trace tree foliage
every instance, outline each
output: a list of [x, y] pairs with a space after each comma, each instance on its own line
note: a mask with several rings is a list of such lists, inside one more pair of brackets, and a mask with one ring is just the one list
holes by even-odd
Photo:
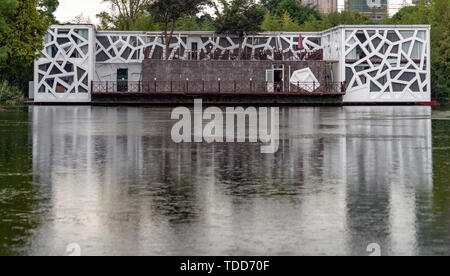
[[55, 18], [54, 13], [57, 9], [59, 5], [59, 0], [36, 0], [36, 6], [39, 12], [44, 15], [47, 21], [51, 24], [53, 24], [58, 23], [56, 19]]
[[283, 0], [260, 0], [261, 5], [265, 7], [270, 13], [274, 13], [277, 10], [278, 6]]
[[282, 25], [281, 27], [281, 31], [290, 32], [292, 32], [299, 31], [300, 27], [297, 22], [293, 20], [287, 12], [285, 12], [281, 18]]
[[308, 5], [302, 5], [299, 0], [282, 0], [277, 6], [274, 12], [278, 16], [282, 17], [285, 12], [289, 14], [292, 19], [296, 20], [298, 24], [302, 24], [306, 21], [312, 18], [319, 20], [321, 19], [321, 15], [319, 11], [315, 7]]
[[145, 10], [146, 5], [148, 4], [148, 0], [103, 0], [103, 3], [109, 4], [110, 10], [109, 12], [102, 12], [96, 16], [100, 19], [100, 27], [103, 29], [107, 29], [112, 28], [120, 30], [134, 30], [136, 27], [140, 18], [142, 17]]
[[341, 12], [332, 12], [326, 15], [322, 15], [322, 16], [319, 20], [314, 16], [310, 15], [309, 19], [304, 22], [301, 26], [301, 31], [321, 31], [341, 25], [358, 25], [377, 24], [372, 21], [368, 15], [360, 14], [361, 13], [346, 10]]
[[11, 50], [8, 46], [4, 41], [6, 40], [6, 36], [8, 32], [11, 27], [11, 23], [9, 19], [11, 15], [15, 12], [18, 6], [18, 2], [15, 0], [0, 0], [0, 62], [4, 63], [3, 62], [3, 61]]
[[239, 48], [238, 59], [241, 58], [243, 50], [243, 43], [245, 36], [261, 31], [261, 25], [264, 20], [265, 10], [262, 6], [256, 4], [254, 0], [232, 0], [229, 2], [226, 0], [219, 0], [222, 6], [222, 10], [219, 10], [218, 6], [215, 4], [216, 16], [215, 25], [217, 33], [235, 35], [239, 37]]
[[10, 105], [16, 105], [20, 104], [24, 102], [24, 98], [23, 94], [17, 87], [13, 86], [10, 85], [8, 81], [4, 80], [5, 81], [0, 81], [0, 104], [5, 105], [3, 104]]
[[300, 27], [296, 21], [291, 18], [289, 14], [286, 11], [281, 17], [276, 15], [269, 12], [267, 12], [265, 16], [264, 20], [261, 26], [262, 31], [273, 32], [277, 31], [288, 32], [292, 32], [299, 31]]
[[174, 32], [176, 27], [177, 21], [185, 17], [194, 16], [200, 12], [205, 5], [209, 5], [211, 3], [210, 0], [188, 0], [190, 1], [182, 0], [151, 0], [148, 7], [148, 11], [158, 23], [159, 21], [162, 25], [165, 47], [165, 58], [168, 59], [170, 55], [170, 43], [173, 37]]
[[196, 31], [200, 28], [197, 21], [197, 17], [195, 16], [184, 16], [179, 19], [176, 22], [175, 30], [180, 31]]
[[271, 32], [280, 31], [282, 27], [282, 25], [281, 18], [269, 12], [268, 11], [265, 15], [264, 20], [262, 23], [261, 27], [262, 31]]
[[215, 29], [214, 22], [214, 18], [212, 18], [212, 16], [208, 14], [204, 14], [199, 17], [197, 17], [197, 23], [199, 27], [198, 31], [199, 30], [204, 31], [214, 31]]
[[[144, 9], [138, 16], [133, 24], [129, 24], [130, 20], [127, 20], [125, 17], [119, 16], [111, 10], [102, 12], [96, 15], [98, 20], [99, 20], [98, 29], [105, 30], [122, 30], [145, 31], [161, 31], [163, 28], [163, 23], [158, 20], [160, 20], [159, 16], [155, 16], [156, 12], [150, 12], [150, 8], [146, 5], [152, 2], [147, 1]], [[195, 15], [183, 15], [175, 21], [175, 30], [183, 31], [181, 30], [189, 31], [199, 30], [206, 31], [214, 31], [214, 19], [208, 14], [204, 14], [199, 16]]]
[[32, 79], [33, 63], [37, 56], [37, 51], [42, 49], [43, 39], [49, 25], [49, 22], [45, 14], [38, 11], [34, 0], [19, 0], [15, 1], [7, 0], [1, 0], [0, 4], [2, 13], [3, 28], [0, 29], [0, 79], [7, 80], [13, 85], [17, 85], [24, 91], [28, 84], [28, 81]]

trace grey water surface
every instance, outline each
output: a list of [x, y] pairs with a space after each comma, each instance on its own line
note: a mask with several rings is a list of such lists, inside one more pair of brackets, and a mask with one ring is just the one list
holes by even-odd
[[30, 106], [26, 112], [0, 113], [0, 255], [65, 255], [68, 244], [78, 243], [82, 255], [368, 255], [367, 246], [372, 243], [380, 244], [382, 255], [450, 255], [450, 196], [449, 151], [450, 111], [412, 106], [280, 107], [280, 148], [276, 154], [261, 154], [259, 143], [174, 143], [171, 138], [171, 129], [175, 122], [171, 118], [172, 107]]

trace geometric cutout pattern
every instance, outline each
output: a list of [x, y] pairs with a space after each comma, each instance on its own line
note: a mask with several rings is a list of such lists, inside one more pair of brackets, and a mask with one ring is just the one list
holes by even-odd
[[[141, 33], [118, 35], [118, 33], [104, 32], [97, 32], [96, 55], [96, 61], [100, 63], [132, 63], [141, 62], [146, 57], [152, 59], [160, 59], [164, 57], [165, 47], [163, 37], [157, 34]], [[275, 51], [284, 54], [292, 53], [290, 59], [295, 60], [299, 60], [302, 51], [298, 49], [299, 34], [268, 35], [258, 35], [246, 37], [243, 44], [244, 54], [254, 56], [262, 52], [266, 54], [269, 61], [275, 59]], [[197, 54], [196, 58], [200, 58], [200, 52], [207, 54], [213, 53], [218, 55], [220, 60], [230, 56], [229, 53], [236, 53], [239, 48], [239, 42], [237, 38], [225, 36], [219, 36], [212, 32], [202, 32], [200, 39], [196, 41], [197, 45]], [[188, 53], [192, 46], [188, 44], [188, 35], [175, 33], [170, 45], [170, 51], [169, 59], [181, 59], [185, 60], [191, 58]], [[303, 48], [308, 51], [321, 49], [321, 35], [310, 34], [303, 37]]]
[[[345, 81], [348, 89], [343, 102], [398, 102], [429, 101], [431, 96], [430, 67], [429, 26], [371, 26], [341, 26], [321, 32], [309, 33], [302, 33], [303, 49], [299, 50], [298, 44], [300, 32], [280, 33], [262, 33], [245, 37], [243, 44], [243, 59], [256, 59], [279, 60], [281, 56], [285, 59], [298, 61], [307, 59], [306, 52], [323, 52], [323, 60], [328, 61], [332, 71], [332, 77], [335, 82]], [[35, 63], [35, 101], [90, 101], [90, 84], [95, 72], [96, 80], [102, 81], [114, 75], [121, 65], [129, 69], [131, 79], [140, 79], [142, 70], [138, 68], [145, 58], [160, 59], [164, 58], [165, 46], [164, 39], [159, 32], [142, 32], [96, 31], [92, 25], [52, 25], [44, 38], [44, 46], [40, 57]], [[212, 32], [175, 32], [170, 44], [170, 52], [169, 59], [203, 59], [227, 60], [235, 57], [239, 48], [239, 41], [237, 37], [216, 34]], [[191, 48], [197, 49], [195, 53], [191, 52]]]
[[93, 26], [89, 25], [53, 25], [47, 32], [44, 39], [44, 48], [40, 53], [40, 57], [35, 63], [35, 77], [36, 101], [62, 101], [66, 100], [73, 101], [89, 101], [90, 81], [91, 77], [88, 73], [92, 71], [94, 65], [92, 57], [89, 52], [89, 48], [93, 40], [89, 37], [93, 32]]
[[399, 99], [406, 101], [429, 101], [430, 94], [429, 87], [430, 72], [426, 67], [430, 57], [429, 44], [427, 40], [429, 33], [428, 27], [418, 27], [413, 29], [397, 27], [387, 29], [375, 28], [354, 28], [345, 30], [345, 76], [347, 87], [346, 101], [370, 101], [387, 101], [391, 99], [395, 101]]

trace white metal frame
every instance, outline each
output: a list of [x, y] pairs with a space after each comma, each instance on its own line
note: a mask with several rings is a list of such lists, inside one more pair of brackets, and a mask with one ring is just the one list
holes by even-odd
[[[367, 102], [371, 103], [378, 102], [431, 102], [430, 45], [430, 26], [345, 26], [341, 28], [342, 41], [342, 54], [340, 58], [340, 66], [342, 77], [341, 81], [347, 80], [347, 92], [344, 98], [344, 102]], [[356, 56], [356, 61], [354, 61], [355, 48], [363, 57]], [[420, 50], [418, 56], [413, 55], [413, 49]]]
[[[319, 33], [302, 33], [304, 50], [324, 49], [324, 61], [331, 61], [334, 82], [347, 81], [347, 93], [344, 97], [344, 102], [427, 102], [431, 101], [430, 46], [430, 26], [419, 25], [409, 26], [341, 26]], [[90, 102], [91, 80], [110, 80], [118, 68], [128, 68], [131, 73], [130, 80], [140, 80], [139, 69], [146, 53], [150, 59], [158, 55], [164, 56], [165, 47], [160, 32], [142, 32], [96, 31], [93, 25], [52, 25], [48, 31], [40, 58], [35, 62], [34, 87], [36, 102]], [[176, 32], [172, 38], [170, 58], [188, 59], [189, 46], [193, 42], [198, 43], [198, 50], [208, 52], [208, 47], [214, 51], [218, 50], [222, 55], [226, 51], [234, 52], [239, 46], [238, 38], [207, 32]], [[268, 52], [268, 60], [274, 60], [274, 51], [291, 52], [294, 60], [298, 60], [298, 40], [300, 33], [263, 33], [245, 38], [244, 47], [251, 50], [253, 56], [258, 49]], [[355, 55], [356, 48], [362, 55]], [[78, 30], [87, 30], [88, 38], [85, 33]]]
[[[145, 49], [149, 58], [155, 58], [156, 54], [164, 56], [165, 52], [165, 45], [163, 42], [163, 38], [159, 32], [120, 32], [105, 31], [97, 33], [96, 40], [96, 63], [140, 63], [144, 59]], [[170, 45], [171, 51], [169, 59], [179, 58], [180, 59], [188, 59], [188, 52], [192, 42], [197, 43], [199, 52], [201, 51], [208, 52], [208, 47], [214, 51], [219, 50], [221, 55], [227, 50], [231, 52], [239, 48], [239, 42], [237, 38], [224, 35], [218, 35], [212, 32], [180, 32], [174, 34]], [[298, 43], [299, 33], [266, 33], [258, 35], [249, 36], [244, 39], [243, 48], [251, 49], [253, 55], [259, 50], [269, 51], [268, 59], [272, 60], [276, 50], [286, 53], [290, 51], [294, 54], [292, 60], [298, 60]], [[322, 48], [320, 44], [315, 42], [322, 39], [320, 33], [305, 33], [303, 39], [303, 48], [309, 51]], [[182, 51], [183, 55], [179, 55]]]
[[90, 93], [94, 67], [94, 38], [95, 34], [93, 25], [52, 25], [45, 36], [44, 47], [40, 54], [40, 58], [35, 62], [34, 69], [34, 80], [35, 84], [34, 88], [35, 102], [90, 102], [91, 98]]

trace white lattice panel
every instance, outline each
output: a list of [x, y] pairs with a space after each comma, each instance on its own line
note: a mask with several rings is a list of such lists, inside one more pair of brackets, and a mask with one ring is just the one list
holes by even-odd
[[348, 102], [430, 102], [430, 66], [429, 27], [389, 27], [375, 28], [370, 28], [345, 28], [344, 35], [344, 53], [341, 64], [347, 83], [347, 94], [343, 100]]
[[40, 102], [86, 102], [90, 101], [90, 83], [94, 66], [93, 52], [94, 44], [94, 27], [91, 25], [52, 25], [45, 36], [44, 41], [44, 49], [40, 52], [41, 56], [35, 63], [35, 70], [34, 74], [35, 84], [35, 101]]
[[[348, 89], [343, 101], [348, 102], [430, 102], [430, 26], [378, 26], [341, 26], [319, 33], [302, 33], [304, 50], [298, 51], [299, 33], [267, 33], [246, 37], [243, 46], [245, 55], [255, 57], [259, 53], [263, 53], [269, 61], [275, 59], [276, 53], [282, 53], [285, 59], [299, 60], [304, 57], [304, 53], [323, 48], [324, 61], [328, 61], [333, 73], [333, 81], [346, 81]], [[90, 101], [90, 81], [94, 79], [94, 71], [96, 81], [117, 80], [116, 72], [118, 68], [128, 68], [130, 81], [141, 80], [139, 67], [145, 58], [160, 59], [164, 57], [165, 45], [160, 33], [105, 31], [96, 32], [92, 25], [52, 25], [45, 37], [45, 45], [40, 57], [35, 63], [35, 100], [39, 102], [77, 102]], [[169, 59], [192, 59], [201, 58], [227, 59], [236, 54], [239, 47], [238, 38], [206, 32], [181, 32], [175, 34], [171, 42]], [[193, 57], [191, 50], [195, 44], [198, 53]]]
[[[96, 46], [96, 62], [101, 63], [140, 63], [145, 57], [153, 59], [161, 59], [165, 54], [165, 46], [163, 38], [159, 35], [154, 35], [141, 33], [117, 32], [99, 32], [96, 37], [97, 41]], [[219, 36], [210, 32], [192, 34], [174, 34], [170, 45], [171, 51], [168, 59], [188, 59], [192, 41], [196, 43], [198, 52], [211, 53], [217, 52], [221, 59], [227, 51], [231, 53], [236, 52], [239, 48], [239, 39], [226, 36]], [[274, 51], [279, 51], [283, 53], [292, 52], [292, 59], [298, 59], [300, 51], [298, 49], [299, 34], [290, 33], [288, 34], [270, 34], [246, 37], [243, 46], [244, 50], [247, 49], [246, 53], [254, 55], [260, 51], [268, 52], [267, 59], [274, 59]], [[321, 49], [321, 39], [320, 35], [312, 33], [306, 33], [303, 38], [303, 46], [305, 50], [309, 51], [317, 49]]]

